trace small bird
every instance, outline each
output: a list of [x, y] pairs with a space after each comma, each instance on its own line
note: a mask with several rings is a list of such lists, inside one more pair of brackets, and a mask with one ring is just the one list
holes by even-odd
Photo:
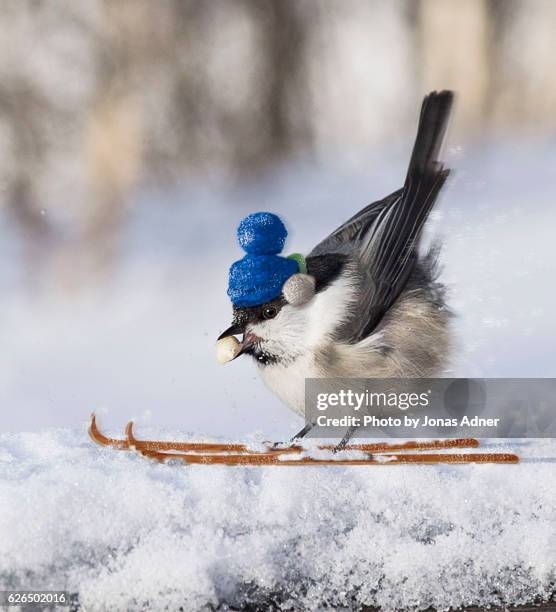
[[[230, 267], [228, 294], [233, 304], [233, 324], [218, 337], [220, 361], [225, 362], [247, 354], [254, 358], [264, 381], [288, 406], [301, 416], [305, 415], [305, 378], [405, 378], [434, 377], [447, 367], [451, 346], [450, 313], [446, 306], [444, 289], [437, 279], [438, 248], [421, 255], [419, 248], [423, 227], [450, 172], [438, 158], [453, 103], [453, 91], [431, 92], [424, 98], [414, 147], [403, 187], [379, 201], [371, 203], [345, 222], [322, 241], [307, 255], [280, 256], [287, 233], [283, 222], [273, 213], [256, 212], [243, 219], [238, 228], [238, 240], [246, 255]], [[356, 430], [350, 427], [339, 446], [343, 447]], [[308, 423], [295, 437], [304, 437], [313, 425]], [[243, 334], [241, 343], [234, 337]]]

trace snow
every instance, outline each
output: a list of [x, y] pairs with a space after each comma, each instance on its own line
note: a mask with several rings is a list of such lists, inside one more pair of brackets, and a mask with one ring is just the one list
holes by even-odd
[[467, 604], [523, 603], [550, 596], [556, 577], [556, 480], [554, 476], [556, 441], [514, 442], [512, 446], [490, 443], [488, 449], [516, 450], [525, 460], [519, 465], [327, 467], [288, 467], [162, 466], [131, 453], [100, 448], [89, 441], [83, 428], [0, 435], [0, 583], [5, 587], [35, 587], [71, 590], [86, 610], [121, 610], [198, 609], [217, 605], [240, 606], [254, 603], [267, 608], [273, 601], [282, 608], [298, 610], [379, 605], [386, 611], [440, 609]]

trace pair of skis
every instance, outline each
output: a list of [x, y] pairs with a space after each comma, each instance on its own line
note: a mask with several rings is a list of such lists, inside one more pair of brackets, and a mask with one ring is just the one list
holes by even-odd
[[[217, 465], [245, 465], [254, 466], [277, 465], [288, 466], [311, 465], [353, 465], [441, 464], [498, 463], [503, 464], [516, 463], [520, 460], [517, 455], [509, 453], [463, 453], [457, 452], [443, 453], [423, 451], [474, 449], [479, 448], [479, 441], [471, 438], [446, 440], [414, 441], [399, 443], [375, 443], [347, 445], [342, 451], [333, 454], [334, 445], [321, 445], [314, 449], [308, 449], [296, 444], [279, 446], [268, 443], [263, 450], [254, 449], [239, 443], [180, 442], [139, 440], [134, 436], [132, 420], [126, 425], [125, 438], [121, 439], [107, 437], [99, 431], [94, 413], [92, 414], [89, 429], [89, 434], [93, 441], [103, 446], [121, 450], [135, 451], [143, 456], [163, 463], [172, 460], [188, 464]], [[316, 450], [317, 456], [310, 456]]]

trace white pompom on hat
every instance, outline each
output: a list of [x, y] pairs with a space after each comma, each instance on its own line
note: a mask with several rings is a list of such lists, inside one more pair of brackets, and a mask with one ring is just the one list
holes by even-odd
[[305, 304], [311, 300], [315, 294], [315, 278], [309, 275], [301, 273], [297, 273], [289, 277], [284, 284], [282, 288], [282, 292], [284, 297], [288, 303], [294, 306], [300, 306]]

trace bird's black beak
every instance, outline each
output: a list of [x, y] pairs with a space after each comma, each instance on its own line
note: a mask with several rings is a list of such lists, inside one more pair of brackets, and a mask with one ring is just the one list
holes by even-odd
[[239, 335], [244, 333], [244, 326], [240, 324], [234, 323], [220, 335], [217, 339], [217, 341], [218, 341], [224, 338], [234, 335]]

